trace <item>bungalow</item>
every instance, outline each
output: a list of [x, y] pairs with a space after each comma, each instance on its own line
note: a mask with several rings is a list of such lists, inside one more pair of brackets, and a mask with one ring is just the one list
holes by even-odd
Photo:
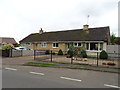
[[64, 50], [62, 51], [67, 51], [69, 48], [69, 44], [72, 43], [73, 43], [75, 47], [81, 46], [79, 47], [83, 46], [85, 47], [87, 51], [94, 52], [104, 50], [106, 51], [106, 48], [109, 43], [110, 45], [110, 31], [109, 26], [105, 27], [89, 28], [89, 25], [83, 25], [83, 29], [66, 30], [62, 31], [48, 32], [44, 32], [41, 27], [41, 31], [40, 29], [39, 33], [34, 33], [29, 35], [20, 41], [21, 45], [25, 46], [32, 49], [47, 50], [54, 50], [58, 51], [60, 49]]

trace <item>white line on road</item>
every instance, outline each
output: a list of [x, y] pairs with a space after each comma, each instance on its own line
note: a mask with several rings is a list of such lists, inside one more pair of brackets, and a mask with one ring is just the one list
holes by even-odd
[[11, 68], [6, 68], [4, 69], [11, 70], [17, 71], [17, 69]]
[[81, 82], [82, 80], [69, 78], [67, 77], [61, 77], [59, 78], [70, 80]]
[[104, 84], [104, 86], [116, 88], [120, 88], [120, 87], [112, 85]]
[[40, 73], [34, 72], [30, 72], [28, 73], [40, 75], [44, 75], [44, 73]]

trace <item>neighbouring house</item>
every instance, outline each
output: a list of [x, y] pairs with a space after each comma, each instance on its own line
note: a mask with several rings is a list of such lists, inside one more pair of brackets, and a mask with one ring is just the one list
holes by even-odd
[[0, 37], [0, 46], [1, 46], [5, 44], [9, 44], [16, 45], [17, 43], [14, 38], [4, 37]]
[[89, 25], [83, 25], [83, 28], [82, 29], [66, 30], [58, 31], [48, 32], [44, 32], [42, 29], [42, 27], [39, 31], [39, 33], [34, 33], [29, 35], [20, 41], [21, 45], [24, 46], [25, 46], [32, 49], [47, 50], [54, 50], [59, 51], [57, 50], [62, 49], [63, 51], [67, 51], [69, 48], [70, 43], [73, 43], [75, 47], [82, 46], [84, 46], [88, 52], [98, 52], [102, 50], [105, 50], [106, 51], [108, 43], [109, 45], [110, 43], [110, 30], [109, 26], [103, 27], [89, 28]]

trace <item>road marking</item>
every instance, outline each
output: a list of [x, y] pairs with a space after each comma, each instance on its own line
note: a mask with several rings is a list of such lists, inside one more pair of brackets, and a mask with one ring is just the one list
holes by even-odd
[[81, 82], [82, 80], [69, 78], [67, 77], [61, 77], [59, 78], [70, 80]]
[[112, 85], [104, 84], [104, 86], [116, 88], [120, 88], [120, 87]]
[[34, 72], [30, 72], [28, 73], [40, 75], [44, 75], [44, 73], [40, 73]]
[[4, 69], [11, 70], [17, 71], [17, 69], [11, 68], [6, 68]]

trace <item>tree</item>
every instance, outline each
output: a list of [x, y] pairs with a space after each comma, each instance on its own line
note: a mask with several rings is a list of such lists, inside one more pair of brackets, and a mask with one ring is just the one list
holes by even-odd
[[110, 37], [110, 41], [113, 46], [115, 43], [115, 41], [116, 37], [114, 33], [112, 33]]
[[14, 46], [11, 44], [5, 44], [2, 46], [2, 50], [8, 50], [13, 48]]
[[120, 45], [120, 37], [116, 37], [115, 42], [115, 44]]

